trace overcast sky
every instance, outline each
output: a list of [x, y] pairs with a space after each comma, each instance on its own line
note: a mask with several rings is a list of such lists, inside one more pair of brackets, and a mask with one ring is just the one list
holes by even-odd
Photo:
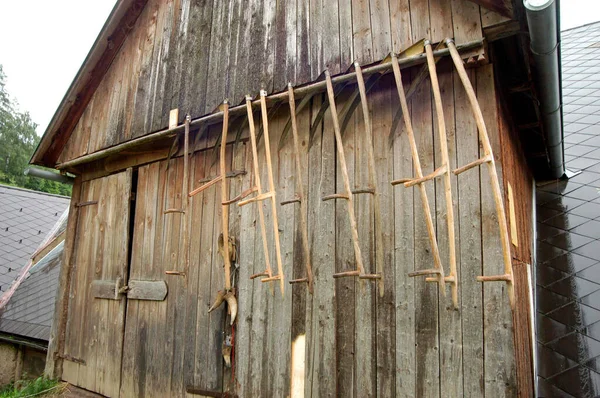
[[[29, 111], [33, 119], [39, 125], [37, 132], [42, 134], [76, 74], [115, 3], [115, 0], [36, 0], [22, 1], [0, 0], [0, 61], [7, 76], [7, 90], [20, 103], [20, 109]], [[600, 0], [561, 0], [561, 24], [563, 30], [600, 20]]]

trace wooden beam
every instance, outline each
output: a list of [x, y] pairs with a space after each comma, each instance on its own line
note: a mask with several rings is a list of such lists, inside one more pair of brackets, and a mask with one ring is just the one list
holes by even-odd
[[512, 2], [509, 0], [468, 0], [485, 8], [493, 11], [503, 16], [511, 19], [514, 17], [513, 10]]
[[69, 107], [55, 131], [48, 131], [49, 137], [43, 137], [50, 141], [45, 149], [41, 143], [39, 150], [43, 152], [41, 159], [37, 157], [37, 151], [32, 160], [36, 164], [54, 165], [71, 134], [90, 101], [93, 95], [100, 84], [129, 33], [135, 25], [136, 21], [147, 3], [147, 0], [134, 0], [123, 16], [116, 25], [115, 30], [111, 33], [107, 40], [106, 48], [91, 71], [88, 80], [84, 83], [82, 88], [74, 95], [75, 99]]

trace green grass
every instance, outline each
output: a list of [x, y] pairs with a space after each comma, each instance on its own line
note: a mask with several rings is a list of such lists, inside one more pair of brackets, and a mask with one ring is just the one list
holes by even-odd
[[38, 379], [20, 381], [16, 383], [11, 383], [0, 390], [0, 398], [22, 398], [35, 396], [38, 397], [48, 394], [53, 394], [58, 393], [61, 389], [58, 381], [41, 377], [36, 378]]

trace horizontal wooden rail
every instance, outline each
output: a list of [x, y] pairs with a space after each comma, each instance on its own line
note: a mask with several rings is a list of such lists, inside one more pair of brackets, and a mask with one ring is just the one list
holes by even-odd
[[[169, 137], [173, 137], [184, 130], [183, 124], [174, 128], [157, 131], [145, 135], [99, 151], [57, 164], [56, 168], [61, 170], [73, 168], [80, 165], [104, 158], [128, 149]], [[323, 79], [294, 89], [296, 99], [318, 92], [326, 92], [326, 83]], [[223, 117], [223, 111], [218, 111], [195, 119], [190, 122], [190, 127], [215, 124], [221, 122]], [[396, 59], [402, 69], [426, 63], [426, 53], [414, 56]], [[390, 73], [392, 66], [391, 62], [382, 62], [362, 69], [363, 75], [370, 75], [376, 73]], [[355, 81], [357, 72], [350, 72], [330, 78], [333, 84]], [[483, 47], [483, 38], [457, 46], [458, 51], [464, 52]], [[270, 102], [284, 103], [288, 101], [288, 92], [286, 90], [272, 95], [266, 99]], [[229, 108], [230, 117], [242, 115], [246, 110], [246, 103]], [[450, 51], [446, 48], [434, 51], [434, 57], [448, 56]], [[260, 107], [260, 99], [251, 100], [250, 107]]]

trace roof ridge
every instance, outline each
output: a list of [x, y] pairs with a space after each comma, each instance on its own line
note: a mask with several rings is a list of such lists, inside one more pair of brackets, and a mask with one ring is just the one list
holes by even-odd
[[45, 196], [49, 196], [63, 199], [67, 199], [69, 200], [72, 199], [68, 196], [61, 195], [55, 194], [39, 191], [37, 191], [25, 188], [8, 185], [0, 183], [0, 187], [2, 187], [19, 191], [42, 195]]

